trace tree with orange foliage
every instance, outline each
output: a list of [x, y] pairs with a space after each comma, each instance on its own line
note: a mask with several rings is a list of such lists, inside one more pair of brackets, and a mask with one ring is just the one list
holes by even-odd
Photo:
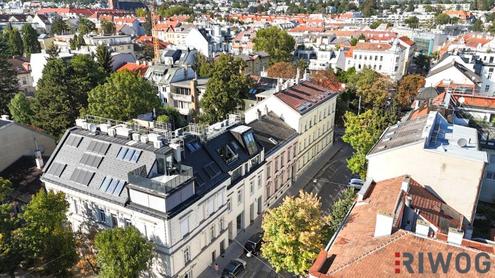
[[311, 75], [311, 80], [318, 85], [328, 89], [331, 90], [337, 91], [341, 90], [341, 84], [338, 80], [336, 75], [330, 70], [320, 70], [318, 71], [314, 71]]
[[277, 62], [270, 66], [267, 71], [268, 76], [272, 78], [277, 78], [288, 79], [295, 78], [297, 73], [297, 68], [294, 64], [287, 62]]
[[397, 91], [395, 97], [397, 103], [403, 108], [410, 106], [414, 99], [417, 95], [420, 88], [422, 88], [425, 84], [425, 79], [423, 76], [416, 74], [407, 75], [402, 78], [399, 82], [397, 87]]

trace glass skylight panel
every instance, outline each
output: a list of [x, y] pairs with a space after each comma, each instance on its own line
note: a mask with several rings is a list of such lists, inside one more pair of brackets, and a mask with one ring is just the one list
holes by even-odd
[[82, 140], [82, 138], [83, 137], [74, 135], [70, 134], [66, 141], [67, 146], [68, 145], [77, 148]]
[[88, 186], [95, 173], [84, 169], [78, 168], [76, 168], [72, 174], [70, 178], [70, 180], [83, 185]]
[[120, 196], [121, 193], [125, 184], [125, 181], [119, 180], [119, 181], [115, 189], [112, 194], [116, 196]]
[[104, 192], [106, 192], [112, 180], [112, 178], [111, 178], [107, 176], [108, 177], [105, 177], [99, 189]]
[[123, 159], [123, 160], [130, 161], [130, 160], [132, 157], [135, 151], [134, 149], [129, 149], [126, 154], [124, 158]]
[[248, 132], [243, 135], [249, 154], [252, 155], [257, 152], [257, 145], [252, 132]]
[[108, 150], [110, 145], [109, 143], [94, 140], [92, 141], [91, 141], [87, 149], [88, 151], [100, 154], [105, 155]]
[[80, 163], [91, 167], [98, 168], [103, 158], [103, 157], [95, 155], [88, 153], [84, 153], [80, 161]]
[[105, 192], [111, 194], [112, 194], [115, 189], [116, 188], [119, 181], [120, 180], [115, 179], [114, 178]]
[[138, 160], [140, 156], [141, 152], [140, 150], [136, 150], [133, 155], [131, 159], [129, 160], [132, 162], [136, 163]]
[[121, 149], [120, 149], [118, 154], [117, 155], [117, 159], [123, 160], [121, 159], [123, 159], [125, 155], [128, 150], [129, 149], [125, 147], [121, 147]]
[[117, 159], [125, 161], [127, 161], [135, 163], [139, 160], [140, 154], [143, 152], [140, 150], [134, 149], [126, 147], [121, 147], [117, 155]]

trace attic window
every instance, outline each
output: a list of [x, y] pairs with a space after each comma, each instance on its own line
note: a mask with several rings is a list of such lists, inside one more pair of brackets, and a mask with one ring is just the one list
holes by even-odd
[[237, 158], [237, 154], [233, 151], [229, 145], [224, 145], [224, 146], [217, 149], [217, 152], [222, 159], [227, 163], [230, 163], [236, 160]]
[[125, 181], [114, 178], [107, 176], [103, 179], [103, 180], [99, 188], [99, 190], [106, 193], [111, 194], [115, 196], [119, 196], [121, 193], [125, 184]]
[[252, 132], [248, 132], [243, 135], [244, 140], [248, 150], [248, 153], [251, 155], [255, 154], [257, 151], [258, 150], [256, 140], [255, 142], [254, 136]]
[[197, 142], [194, 142], [186, 144], [186, 146], [190, 152], [193, 152], [201, 148], [201, 147]]

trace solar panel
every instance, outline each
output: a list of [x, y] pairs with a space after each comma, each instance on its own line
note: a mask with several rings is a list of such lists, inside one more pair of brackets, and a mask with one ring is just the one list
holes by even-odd
[[104, 192], [106, 192], [112, 180], [113, 179], [109, 177], [105, 177], [103, 180], [101, 185], [99, 189]]
[[90, 171], [85, 170], [80, 168], [76, 168], [72, 174], [70, 178], [70, 180], [71, 180], [77, 183], [87, 186], [93, 177], [95, 173]]
[[113, 179], [111, 183], [110, 184], [110, 185], [105, 192], [111, 194], [112, 194], [116, 187], [119, 181], [120, 180], [114, 179]]
[[57, 163], [59, 162], [53, 162], [48, 172], [48, 174], [50, 174], [59, 178], [65, 169], [67, 165], [68, 164]]
[[80, 136], [72, 135], [72, 134], [67, 138], [66, 143], [68, 145], [77, 148], [82, 140], [82, 137]]
[[121, 193], [125, 184], [125, 181], [120, 180], [112, 194], [116, 196], [120, 196]]
[[103, 159], [103, 157], [95, 155], [88, 153], [84, 153], [80, 161], [80, 163], [91, 167], [98, 168], [100, 164]]
[[136, 163], [138, 160], [142, 151], [140, 150], [130, 148], [126, 147], [121, 147], [117, 155], [117, 159], [131, 162]]
[[94, 140], [92, 141], [91, 141], [87, 149], [88, 151], [100, 154], [105, 155], [108, 150], [110, 146], [110, 144], [108, 143]]

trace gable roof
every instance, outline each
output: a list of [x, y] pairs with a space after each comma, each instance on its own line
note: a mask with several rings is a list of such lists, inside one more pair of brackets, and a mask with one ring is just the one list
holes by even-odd
[[304, 114], [321, 103], [332, 97], [336, 97], [338, 94], [327, 89], [317, 85], [310, 81], [303, 81], [284, 90], [278, 92], [274, 94], [278, 98], [292, 108], [301, 114]]
[[268, 156], [271, 152], [276, 150], [278, 146], [284, 145], [284, 143], [296, 137], [297, 136], [297, 132], [289, 126], [281, 119], [277, 115], [270, 111], [265, 115], [258, 119], [249, 123], [248, 125], [253, 128], [256, 138], [259, 142], [265, 149], [265, 156]]

